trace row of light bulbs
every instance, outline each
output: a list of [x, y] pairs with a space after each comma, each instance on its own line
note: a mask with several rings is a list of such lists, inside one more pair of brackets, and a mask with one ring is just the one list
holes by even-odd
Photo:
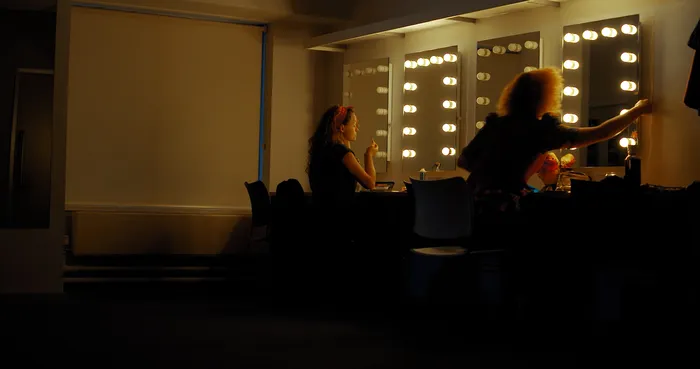
[[[591, 41], [598, 39], [599, 36], [597, 32], [592, 30], [585, 30], [580, 37], [578, 34], [572, 33], [568, 33], [564, 35], [564, 41], [570, 43], [579, 43], [581, 37], [584, 39]], [[636, 34], [638, 30], [636, 26], [628, 24], [624, 24], [620, 29], [623, 34], [632, 35]], [[604, 27], [601, 31], [601, 35], [605, 37], [610, 38], [616, 37], [618, 33], [616, 29], [611, 27]]]
[[[638, 58], [636, 54], [628, 52], [622, 52], [620, 56], [621, 61], [627, 63], [632, 63], [637, 62]], [[577, 70], [580, 66], [580, 62], [573, 60], [566, 60], [563, 64], [564, 69], [573, 70]]]
[[363, 76], [368, 75], [372, 75], [378, 73], [378, 72], [383, 73], [389, 72], [389, 67], [385, 65], [380, 65], [375, 68], [371, 67], [368, 67], [364, 69], [356, 69], [353, 71], [347, 71], [346, 74], [347, 77]]
[[[624, 81], [620, 83], [620, 88], [624, 91], [630, 91], [628, 92], [635, 91], [637, 88], [637, 83], [632, 81]], [[570, 86], [566, 86], [563, 90], [563, 94], [566, 96], [573, 97], [579, 95], [579, 89], [576, 87]]]
[[406, 60], [403, 66], [407, 69], [414, 69], [418, 67], [427, 67], [432, 64], [439, 65], [445, 62], [453, 63], [457, 61], [458, 57], [454, 54], [447, 53], [442, 56], [433, 56], [429, 58], [420, 58], [415, 61], [411, 60]]
[[[457, 102], [452, 100], [444, 100], [442, 104], [443, 108], [448, 109], [456, 109], [457, 105]], [[418, 109], [415, 105], [407, 104], [403, 106], [403, 109], [404, 113], [411, 114], [416, 113]], [[378, 113], [379, 115], [383, 115], [384, 114], [379, 114], [379, 111]]]
[[[451, 133], [455, 132], [457, 128], [455, 124], [449, 123], [445, 123], [442, 127], [443, 132], [450, 133]], [[402, 132], [404, 136], [412, 136], [416, 134], [417, 132], [416, 128], [410, 127], [404, 127]]]
[[[456, 154], [456, 149], [453, 147], [444, 147], [441, 149], [441, 153], [445, 156], [455, 156]], [[416, 151], [412, 149], [404, 149], [402, 152], [402, 157], [405, 158], [412, 158], [416, 157]]]
[[[506, 49], [512, 52], [519, 52], [523, 50], [523, 45], [516, 43], [511, 43], [506, 47], [498, 45], [494, 46], [490, 49], [486, 48], [481, 48], [477, 49], [477, 55], [481, 57], [489, 57], [492, 53], [497, 55], [501, 55], [506, 53]], [[538, 48], [538, 43], [534, 41], [527, 41], [523, 44], [525, 49], [534, 50]]]

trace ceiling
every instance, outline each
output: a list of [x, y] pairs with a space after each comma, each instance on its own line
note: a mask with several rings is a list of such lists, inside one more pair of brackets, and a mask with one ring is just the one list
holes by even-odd
[[55, 11], [56, 7], [56, 0], [2, 0], [0, 3], [0, 8], [3, 9], [21, 10], [42, 11]]

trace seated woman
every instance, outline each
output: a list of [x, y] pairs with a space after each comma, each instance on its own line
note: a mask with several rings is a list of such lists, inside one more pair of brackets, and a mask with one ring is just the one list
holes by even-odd
[[[350, 146], [352, 142], [356, 140], [359, 129], [359, 121], [352, 107], [338, 106], [330, 107], [323, 115], [313, 135], [309, 140], [309, 151], [307, 172], [311, 188], [314, 205], [319, 221], [337, 221], [340, 212], [346, 213], [351, 209], [358, 182], [367, 189], [374, 189], [376, 181], [376, 175], [373, 159], [378, 150], [378, 146], [373, 140], [364, 153], [364, 170]], [[321, 229], [328, 229], [322, 225]]]
[[519, 198], [531, 190], [527, 183], [528, 179], [542, 167], [547, 153], [552, 150], [567, 148], [579, 148], [610, 139], [626, 128], [640, 116], [651, 112], [651, 104], [646, 100], [641, 100], [625, 114], [614, 117], [595, 127], [570, 127], [562, 125], [557, 118], [560, 111], [563, 78], [558, 70], [551, 68], [544, 68], [519, 75], [504, 88], [498, 104], [498, 114], [492, 113], [486, 119], [485, 125], [462, 152], [457, 165], [471, 173], [467, 181], [473, 189], [479, 212], [489, 211], [498, 212], [517, 210]]

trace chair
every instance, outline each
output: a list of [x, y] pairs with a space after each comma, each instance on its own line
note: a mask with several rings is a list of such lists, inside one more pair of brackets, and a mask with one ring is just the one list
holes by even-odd
[[271, 230], [271, 237], [274, 250], [275, 253], [289, 253], [293, 251], [284, 245], [299, 247], [298, 243], [304, 241], [305, 235], [304, 223], [306, 220], [306, 202], [304, 190], [300, 182], [297, 179], [291, 178], [281, 182], [277, 186], [273, 210], [273, 214]]
[[269, 251], [269, 228], [271, 217], [271, 204], [268, 190], [264, 182], [259, 180], [251, 183], [245, 182], [245, 185], [248, 192], [251, 204], [252, 216], [250, 247], [251, 253], [265, 253]]
[[[408, 293], [412, 298], [445, 297], [456, 294], [455, 290], [449, 291], [450, 279], [459, 277], [466, 267], [467, 245], [473, 229], [473, 216], [474, 210], [472, 194], [463, 178], [457, 177], [439, 180], [413, 180], [410, 184], [405, 184], [414, 201], [414, 233], [420, 237], [420, 245], [411, 249], [409, 256], [409, 267]], [[447, 287], [445, 295], [434, 287]]]

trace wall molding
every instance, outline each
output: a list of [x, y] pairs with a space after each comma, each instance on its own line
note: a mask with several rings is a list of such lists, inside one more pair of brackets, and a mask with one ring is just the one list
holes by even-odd
[[70, 203], [66, 202], [65, 211], [78, 212], [108, 212], [129, 213], [152, 214], [171, 214], [194, 215], [231, 215], [250, 216], [252, 213], [250, 207], [225, 207], [203, 206], [167, 205], [129, 204], [114, 204], [92, 203]]

